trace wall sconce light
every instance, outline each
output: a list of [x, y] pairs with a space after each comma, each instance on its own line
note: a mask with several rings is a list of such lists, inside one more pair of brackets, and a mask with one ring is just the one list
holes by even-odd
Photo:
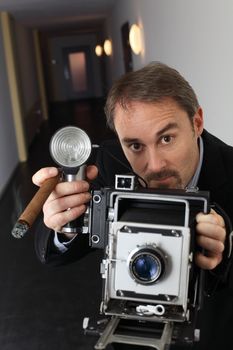
[[129, 41], [132, 51], [136, 54], [137, 54], [141, 53], [142, 49], [142, 41], [141, 30], [139, 26], [135, 24], [133, 24], [130, 29], [129, 36]]
[[103, 52], [103, 50], [102, 46], [98, 45], [95, 47], [95, 52], [97, 56], [102, 56]]
[[112, 45], [111, 40], [107, 39], [106, 39], [104, 43], [104, 51], [107, 56], [110, 56], [112, 53]]

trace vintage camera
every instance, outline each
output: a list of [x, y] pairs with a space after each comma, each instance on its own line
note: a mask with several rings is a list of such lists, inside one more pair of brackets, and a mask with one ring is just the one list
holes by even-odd
[[115, 342], [151, 346], [160, 350], [169, 348], [169, 344], [177, 343], [184, 344], [192, 344], [198, 337], [198, 331], [195, 327], [195, 320], [202, 301], [203, 287], [203, 274], [194, 263], [194, 253], [197, 249], [195, 237], [195, 217], [198, 212], [208, 213], [210, 209], [209, 204], [209, 193], [196, 190], [167, 190], [135, 189], [135, 177], [130, 175], [117, 175], [115, 188], [104, 188], [93, 191], [91, 205], [89, 211], [89, 219], [90, 245], [94, 248], [100, 248], [104, 250], [104, 256], [101, 266], [101, 273], [103, 280], [103, 287], [101, 307], [101, 313], [111, 318], [96, 345], [95, 349], [104, 349], [108, 343]]
[[[203, 272], [198, 269], [194, 263], [194, 254], [197, 249], [195, 237], [195, 217], [198, 212], [208, 213], [210, 209], [208, 192], [200, 192], [196, 189], [188, 190], [155, 190], [138, 188], [135, 176], [131, 175], [116, 175], [115, 188], [104, 188], [93, 191], [91, 203], [89, 208], [85, 215], [63, 227], [61, 232], [72, 232], [89, 234], [90, 247], [103, 249], [104, 257], [101, 266], [101, 273], [103, 280], [103, 289], [101, 307], [101, 313], [107, 317], [107, 324], [101, 323], [105, 327], [100, 331], [101, 337], [94, 348], [103, 349], [111, 342], [148, 346], [162, 350], [174, 343], [188, 346], [198, 339], [198, 332], [195, 321], [197, 314], [202, 302], [203, 286]], [[77, 127], [69, 126], [57, 131], [50, 141], [50, 153], [55, 162], [63, 168], [63, 181], [71, 181], [84, 177], [84, 168], [94, 146], [85, 132]]]

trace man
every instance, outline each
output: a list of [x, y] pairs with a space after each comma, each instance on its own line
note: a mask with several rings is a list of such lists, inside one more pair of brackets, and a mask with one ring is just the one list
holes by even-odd
[[[213, 284], [223, 282], [223, 304], [228, 303], [227, 307], [233, 311], [233, 293], [230, 287], [231, 282], [225, 273], [229, 267], [228, 254], [229, 249], [228, 238], [230, 227], [230, 220], [233, 221], [233, 148], [226, 145], [203, 129], [203, 113], [193, 90], [187, 81], [175, 70], [161, 63], [155, 62], [135, 72], [128, 73], [115, 83], [109, 93], [105, 108], [108, 124], [116, 133], [123, 151], [124, 156], [115, 144], [117, 156], [121, 158], [126, 163], [125, 156], [133, 171], [152, 188], [176, 188], [197, 187], [201, 190], [210, 190], [211, 201], [215, 202], [223, 208], [227, 215], [212, 209], [210, 213], [206, 215], [199, 213], [196, 218], [196, 241], [205, 253], [200, 250], [195, 254], [195, 263], [200, 267], [208, 271], [209, 287]], [[89, 249], [86, 237], [60, 233], [62, 226], [78, 217], [85, 212], [87, 204], [91, 198], [88, 181], [79, 181], [68, 183], [59, 183], [46, 202], [43, 209], [45, 224], [52, 232], [40, 236], [37, 245], [37, 252], [43, 262], [61, 261], [65, 262], [74, 258], [78, 258], [87, 253]], [[99, 170], [98, 177], [94, 184], [103, 186], [112, 184], [114, 175], [118, 170], [117, 162], [113, 162], [109, 165], [106, 154], [102, 153], [99, 157], [98, 168], [91, 166], [87, 168], [87, 180], [90, 182], [95, 179]], [[213, 349], [215, 345], [228, 344], [230, 334], [224, 333], [224, 340], [213, 332], [215, 325], [205, 327], [204, 321], [210, 322], [207, 315], [203, 312], [201, 327], [206, 328], [197, 349]], [[57, 174], [57, 168], [43, 168], [33, 176], [34, 183], [40, 186], [44, 180]], [[219, 294], [212, 299], [205, 302], [214, 317], [216, 310], [220, 310]], [[222, 318], [220, 325], [225, 324]], [[232, 320], [232, 316], [228, 316], [228, 320]], [[126, 170], [121, 168], [121, 172]]]

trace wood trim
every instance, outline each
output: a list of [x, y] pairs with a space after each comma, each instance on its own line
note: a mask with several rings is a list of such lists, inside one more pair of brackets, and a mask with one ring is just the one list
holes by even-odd
[[41, 51], [40, 47], [39, 34], [37, 30], [33, 30], [33, 36], [35, 49], [36, 63], [36, 67], [38, 80], [40, 97], [41, 106], [43, 119], [48, 121], [48, 110], [46, 94], [45, 83], [44, 78], [42, 61], [41, 56]]
[[20, 87], [18, 78], [16, 60], [15, 53], [14, 55], [15, 50], [13, 36], [12, 24], [12, 20], [8, 12], [1, 12], [0, 15], [1, 15], [2, 31], [3, 35], [4, 49], [7, 71], [9, 86], [13, 116], [18, 152], [20, 161], [26, 161], [28, 157], [27, 147], [23, 119], [23, 110], [19, 87]]

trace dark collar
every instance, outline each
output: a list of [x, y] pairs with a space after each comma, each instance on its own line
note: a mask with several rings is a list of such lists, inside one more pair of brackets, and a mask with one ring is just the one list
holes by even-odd
[[204, 154], [202, 167], [198, 183], [198, 187], [203, 190], [213, 190], [221, 187], [225, 184], [227, 180], [224, 163], [223, 162], [223, 158], [221, 153], [221, 149], [226, 146], [223, 142], [214, 136], [208, 133], [205, 129], [202, 134], [202, 137], [204, 145]]

